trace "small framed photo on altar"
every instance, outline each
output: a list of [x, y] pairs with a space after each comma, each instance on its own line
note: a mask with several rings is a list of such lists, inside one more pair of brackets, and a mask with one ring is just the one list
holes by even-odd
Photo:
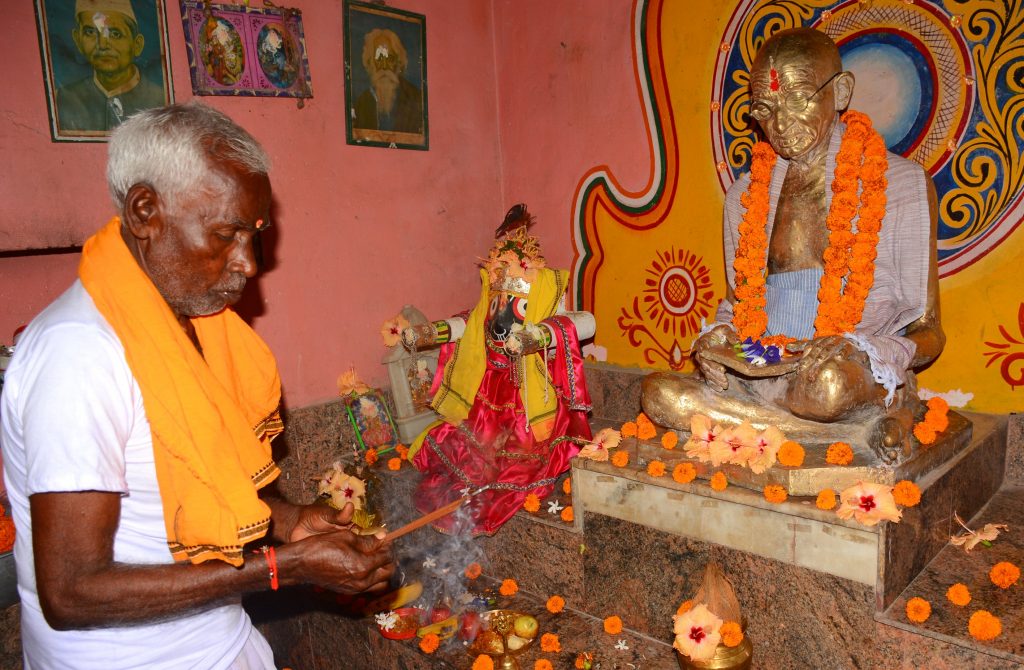
[[425, 35], [425, 16], [381, 5], [347, 0], [344, 5], [344, 61], [346, 77], [346, 130], [348, 143], [383, 147], [422, 150], [429, 149]]
[[388, 451], [399, 443], [398, 433], [387, 405], [381, 393], [375, 389], [360, 394], [352, 393], [343, 398], [346, 412], [356, 434], [357, 441], [362, 450], [376, 449], [380, 452]]
[[173, 103], [173, 89], [163, 0], [34, 0], [51, 130], [52, 141], [106, 141], [111, 131], [134, 112]]
[[228, 95], [309, 98], [313, 96], [301, 14], [299, 10], [274, 6], [268, 3], [265, 8], [210, 3], [203, 0], [181, 0], [181, 11], [193, 91], [197, 95]]

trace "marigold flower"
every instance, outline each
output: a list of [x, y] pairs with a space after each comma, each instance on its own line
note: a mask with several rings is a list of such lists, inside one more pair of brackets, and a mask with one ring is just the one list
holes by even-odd
[[1001, 620], [985, 610], [978, 610], [971, 615], [968, 626], [969, 632], [973, 637], [981, 641], [987, 641], [993, 639], [1001, 634]]
[[629, 453], [625, 451], [617, 451], [611, 458], [611, 462], [614, 466], [619, 467], [624, 467], [628, 464], [629, 460]]
[[686, 600], [677, 608], [676, 615], [680, 615], [684, 614], [690, 610], [694, 605], [693, 600]]
[[538, 511], [540, 507], [540, 498], [535, 494], [531, 493], [526, 496], [523, 503], [523, 507], [527, 512], [534, 513]]
[[934, 396], [927, 400], [926, 404], [929, 410], [930, 410], [944, 414], [948, 413], [950, 407], [947, 401], [943, 398], [939, 396]]
[[739, 624], [733, 621], [725, 621], [719, 631], [722, 638], [722, 643], [731, 648], [739, 645], [742, 641], [744, 636]]
[[541, 650], [545, 652], [552, 653], [561, 651], [560, 642], [557, 634], [545, 633], [541, 637]]
[[957, 583], [948, 588], [946, 595], [948, 600], [955, 605], [963, 607], [970, 603], [972, 597], [967, 586], [961, 583]]
[[832, 510], [836, 505], [837, 501], [835, 492], [831, 489], [825, 489], [820, 491], [816, 500], [816, 507], [823, 510]]
[[467, 578], [471, 580], [477, 579], [482, 573], [482, 568], [480, 564], [476, 562], [473, 562], [466, 567], [464, 573]]
[[549, 660], [545, 659], [537, 659], [534, 666], [534, 670], [553, 670], [552, 664]]
[[763, 492], [764, 497], [768, 502], [777, 503], [784, 502], [788, 496], [786, 489], [783, 486], [770, 484], [764, 487]]
[[553, 614], [559, 613], [564, 610], [565, 601], [560, 595], [552, 595], [547, 601], [546, 606], [547, 610]]
[[518, 590], [518, 583], [513, 579], [504, 579], [499, 589], [499, 593], [504, 596], [512, 596], [516, 594]]
[[592, 662], [593, 658], [591, 653], [587, 652], [579, 652], [576, 657], [574, 663], [574, 667], [577, 670], [590, 670], [592, 666]]
[[476, 657], [473, 663], [471, 670], [494, 670], [494, 664], [493, 660], [489, 655], [481, 654]]
[[364, 456], [365, 461], [368, 465], [372, 466], [377, 462], [379, 458], [377, 450], [373, 448], [369, 448], [366, 452]]
[[638, 427], [636, 423], [632, 421], [630, 421], [623, 424], [620, 429], [620, 434], [624, 437], [636, 437], [638, 432]]
[[909, 620], [916, 623], [922, 623], [930, 617], [931, 611], [930, 603], [922, 598], [918, 597], [913, 597], [906, 603], [906, 615]]
[[803, 463], [805, 456], [805, 450], [799, 443], [792, 441], [784, 441], [780, 447], [777, 456], [778, 462], [782, 465], [788, 467], [800, 467]]
[[637, 434], [636, 437], [640, 440], [648, 440], [654, 437], [658, 432], [652, 423], [648, 422], [642, 424], [638, 424]]
[[438, 648], [440, 641], [439, 635], [435, 633], [429, 633], [422, 638], [419, 643], [419, 647], [425, 654], [432, 654]]
[[995, 564], [990, 571], [989, 576], [992, 583], [1002, 589], [1007, 589], [1018, 581], [1020, 577], [1020, 569], [1015, 565], [1006, 561]]
[[728, 481], [724, 473], [718, 470], [710, 479], [710, 485], [713, 490], [718, 491], [724, 491], [728, 485]]
[[893, 495], [895, 502], [899, 505], [906, 507], [913, 507], [920, 503], [921, 495], [921, 491], [914, 483], [908, 480], [902, 480], [895, 485], [893, 489]]
[[408, 457], [409, 447], [405, 445], [399, 444], [395, 446], [395, 450], [401, 460], [407, 460]]
[[567, 477], [563, 482], [562, 487], [563, 493], [567, 495], [571, 495], [572, 487], [571, 478]]
[[661, 440], [661, 444], [665, 449], [672, 450], [677, 446], [679, 440], [678, 435], [675, 431], [669, 430], [662, 435]]
[[676, 465], [673, 470], [672, 477], [674, 481], [684, 484], [693, 481], [697, 474], [695, 467], [690, 463], [684, 462]]
[[561, 510], [560, 514], [560, 518], [566, 523], [570, 523], [574, 521], [574, 514], [573, 507], [570, 505]]
[[924, 422], [916, 423], [913, 429], [913, 433], [916, 439], [923, 445], [930, 445], [934, 443], [937, 435], [935, 430], [931, 426]]
[[622, 632], [623, 626], [621, 618], [617, 614], [604, 619], [603, 623], [604, 631], [611, 635], [616, 635]]
[[666, 467], [664, 463], [660, 461], [655, 460], [648, 463], [647, 472], [651, 477], [663, 477], [666, 471]]
[[839, 518], [846, 519], [853, 517], [859, 522], [865, 525], [873, 526], [883, 520], [897, 522], [901, 519], [902, 513], [897, 507], [892, 495], [891, 489], [885, 485], [861, 481], [843, 491], [840, 495], [841, 504], [836, 513]]
[[853, 460], [853, 452], [851, 447], [848, 443], [842, 442], [835, 442], [828, 447], [826, 454], [826, 462], [830, 464], [845, 466], [850, 464]]
[[396, 471], [400, 469], [402, 463], [401, 459], [397, 457], [393, 457], [387, 461], [387, 466], [389, 470]]

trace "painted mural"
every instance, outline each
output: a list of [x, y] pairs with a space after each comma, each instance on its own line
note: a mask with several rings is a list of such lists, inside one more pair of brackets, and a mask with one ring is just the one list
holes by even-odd
[[775, 31], [796, 26], [812, 26], [832, 36], [857, 83], [851, 107], [870, 115], [892, 150], [920, 163], [932, 175], [940, 198], [939, 261], [942, 318], [949, 342], [939, 361], [920, 375], [921, 386], [977, 411], [1024, 411], [1024, 338], [1024, 284], [1019, 278], [1024, 239], [1019, 223], [1024, 215], [1024, 5], [986, 0], [741, 0], [731, 3], [694, 3], [683, 0], [634, 0], [633, 15], [637, 91], [644, 106], [649, 136], [650, 178], [645, 188], [633, 193], [622, 188], [604, 166], [594, 168], [579, 181], [574, 212], [574, 298], [576, 305], [594, 312], [598, 322], [596, 342], [614, 364], [690, 371], [689, 346], [724, 294], [721, 242], [721, 212], [725, 190], [747, 167], [755, 135], [748, 116], [747, 71], [760, 44]]

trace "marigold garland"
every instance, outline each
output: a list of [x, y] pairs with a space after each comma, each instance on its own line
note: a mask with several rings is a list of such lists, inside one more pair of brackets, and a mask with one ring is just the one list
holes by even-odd
[[534, 513], [538, 511], [540, 507], [540, 498], [535, 494], [531, 493], [526, 496], [523, 503], [523, 507], [527, 512]]
[[742, 641], [744, 636], [741, 627], [737, 622], [731, 621], [725, 621], [722, 625], [719, 631], [722, 639], [722, 643], [731, 648], [738, 646]]
[[[823, 255], [824, 269], [818, 293], [819, 305], [815, 321], [815, 337], [852, 332], [861, 319], [867, 295], [873, 285], [879, 235], [885, 214], [887, 181], [885, 176], [888, 166], [885, 141], [872, 127], [869, 117], [856, 111], [849, 111], [841, 117], [846, 126], [836, 158], [836, 166], [831, 187], [833, 195], [826, 221], [830, 233], [828, 245]], [[733, 325], [741, 340], [746, 338], [761, 339], [767, 327], [765, 275], [768, 242], [767, 229], [770, 205], [769, 188], [777, 156], [768, 142], [755, 143], [752, 152], [749, 189], [740, 197], [746, 211], [739, 226], [739, 237], [734, 264], [735, 276]], [[858, 217], [856, 234], [851, 222]]]
[[968, 588], [964, 583], [957, 583], [948, 588], [946, 595], [948, 600], [955, 605], [962, 607], [967, 605], [971, 602], [972, 597]]
[[666, 467], [664, 463], [660, 461], [655, 460], [648, 463], [647, 472], [651, 477], [663, 477], [666, 471]]
[[557, 634], [550, 633], [544, 633], [541, 638], [541, 647], [542, 651], [550, 653], [561, 651], [560, 642]]
[[518, 583], [513, 579], [505, 579], [500, 586], [499, 593], [504, 596], [514, 596], [518, 591]]
[[675, 431], [669, 430], [661, 436], [661, 443], [662, 447], [668, 450], [672, 450], [677, 446], [679, 439], [678, 435]]
[[815, 503], [817, 508], [824, 510], [830, 510], [834, 509], [837, 503], [837, 499], [835, 491], [831, 489], [823, 489], [818, 495]]
[[481, 654], [476, 657], [473, 663], [471, 670], [494, 670], [494, 664], [493, 660], [489, 655]]
[[803, 463], [805, 456], [805, 451], [799, 443], [788, 440], [781, 445], [777, 454], [777, 458], [780, 464], [787, 467], [800, 467]]
[[482, 573], [482, 568], [480, 564], [474, 561], [465, 568], [464, 574], [468, 579], [473, 580], [479, 577]]
[[377, 462], [379, 458], [377, 450], [373, 448], [369, 448], [366, 452], [364, 456], [365, 461], [368, 465], [372, 466]]
[[637, 437], [638, 427], [636, 423], [632, 421], [628, 421], [621, 426], [620, 431], [622, 437]]
[[563, 482], [562, 487], [563, 493], [567, 495], [571, 495], [572, 489], [572, 485], [571, 480], [568, 476]]
[[683, 484], [693, 481], [697, 475], [696, 468], [690, 463], [684, 462], [676, 465], [673, 470], [672, 477], [675, 482]]
[[428, 633], [419, 641], [419, 647], [425, 654], [431, 654], [439, 648], [440, 640], [439, 635], [435, 633]]
[[395, 457], [388, 460], [387, 465], [388, 469], [394, 471], [398, 471], [401, 467], [402, 462], [400, 458]]
[[546, 601], [546, 609], [553, 614], [557, 614], [563, 611], [565, 603], [564, 599], [558, 595], [553, 595]]
[[713, 490], [718, 491], [722, 491], [726, 489], [728, 485], [728, 481], [724, 473], [718, 470], [710, 479], [710, 485]]
[[603, 623], [604, 631], [611, 635], [616, 635], [622, 632], [623, 626], [621, 618], [617, 614], [604, 619]]
[[909, 599], [906, 605], [906, 615], [909, 620], [916, 623], [922, 623], [930, 617], [931, 611], [931, 606], [929, 602], [919, 597]]
[[611, 462], [613, 466], [622, 468], [628, 464], [629, 460], [629, 453], [625, 451], [617, 451], [611, 458]]
[[763, 494], [766, 501], [773, 503], [780, 503], [785, 501], [788, 496], [786, 489], [783, 486], [770, 484], [764, 487]]
[[853, 461], [853, 452], [851, 447], [848, 443], [842, 442], [834, 442], [828, 448], [826, 454], [826, 462], [830, 464], [843, 466], [848, 465]]
[[560, 514], [560, 518], [567, 523], [572, 523], [574, 520], [574, 514], [573, 507], [570, 505], [561, 510]]
[[912, 507], [918, 505], [921, 499], [921, 491], [914, 483], [908, 480], [902, 480], [894, 486], [892, 493], [895, 501], [898, 505], [906, 507]]
[[545, 659], [537, 659], [534, 666], [534, 670], [553, 670], [553, 665], [549, 660]]
[[1003, 561], [994, 565], [990, 571], [989, 575], [991, 582], [1003, 590], [1007, 589], [1018, 581], [1020, 577], [1020, 569], [1012, 563]]
[[1000, 635], [1002, 629], [1000, 619], [996, 617], [986, 610], [978, 610], [971, 615], [968, 626], [969, 633], [975, 638], [981, 641], [989, 641]]

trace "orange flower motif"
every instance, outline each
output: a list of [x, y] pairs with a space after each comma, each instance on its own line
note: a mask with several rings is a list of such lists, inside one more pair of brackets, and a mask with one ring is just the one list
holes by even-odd
[[885, 485], [861, 481], [843, 491], [840, 495], [841, 504], [836, 513], [839, 518], [846, 519], [853, 517], [859, 522], [865, 525], [873, 526], [883, 520], [897, 522], [901, 519], [902, 513], [897, 507], [892, 495], [891, 489]]
[[621, 618], [617, 614], [604, 619], [603, 624], [605, 632], [611, 635], [616, 635], [622, 632], [623, 626]]
[[419, 647], [425, 654], [431, 654], [438, 649], [440, 641], [439, 635], [435, 633], [429, 633], [422, 638], [419, 643]]
[[785, 501], [788, 496], [786, 489], [782, 486], [769, 484], [764, 487], [763, 494], [766, 501], [773, 503], [780, 503]]
[[400, 458], [395, 457], [388, 460], [387, 465], [388, 469], [394, 471], [398, 471], [401, 467], [402, 462]]
[[713, 490], [718, 491], [724, 491], [728, 485], [727, 479], [724, 473], [718, 470], [710, 479], [710, 485]]
[[534, 666], [534, 670], [553, 670], [552, 664], [549, 660], [545, 659], [537, 659]]
[[379, 458], [377, 450], [373, 448], [369, 448], [366, 452], [364, 456], [365, 461], [368, 465], [372, 466], [377, 462]]
[[563, 482], [562, 487], [563, 493], [567, 495], [571, 495], [572, 487], [571, 478], [567, 477]]
[[672, 450], [677, 446], [679, 440], [678, 435], [675, 431], [669, 430], [662, 435], [661, 440], [661, 444], [665, 449]]
[[973, 637], [981, 641], [987, 641], [993, 639], [1001, 634], [1001, 620], [985, 610], [978, 610], [971, 615], [968, 626], [969, 632]]
[[1020, 577], [1020, 569], [1012, 563], [1003, 561], [994, 565], [990, 571], [989, 575], [991, 582], [1003, 590], [1007, 589], [1018, 581]]
[[538, 511], [540, 507], [540, 499], [536, 494], [530, 493], [526, 497], [523, 503], [523, 508], [530, 513], [534, 513]]
[[467, 578], [471, 580], [477, 579], [482, 573], [482, 568], [480, 564], [476, 562], [473, 562], [466, 567], [464, 573]]
[[720, 634], [722, 638], [722, 643], [731, 648], [738, 646], [743, 640], [743, 634], [739, 624], [733, 621], [726, 621], [722, 626], [720, 630]]
[[546, 606], [547, 610], [553, 614], [556, 614], [562, 612], [564, 608], [565, 602], [561, 596], [553, 595], [547, 601]]
[[908, 619], [915, 623], [922, 623], [930, 617], [931, 611], [930, 603], [922, 598], [918, 597], [909, 599], [906, 605], [906, 614]]
[[625, 451], [617, 451], [611, 458], [611, 462], [613, 466], [620, 467], [624, 467], [628, 464], [629, 460], [629, 453]]
[[514, 596], [518, 591], [518, 585], [514, 579], [504, 579], [499, 589], [499, 593], [504, 596]]
[[955, 605], [963, 607], [970, 603], [972, 597], [967, 586], [961, 583], [957, 583], [948, 588], [946, 595], [948, 600]]
[[636, 437], [638, 433], [638, 427], [636, 423], [632, 421], [630, 421], [623, 424], [620, 429], [620, 432], [623, 437]]
[[574, 520], [574, 514], [573, 507], [570, 505], [561, 510], [560, 514], [560, 518], [567, 523], [572, 523]]
[[921, 499], [921, 494], [920, 490], [914, 483], [907, 480], [902, 480], [893, 487], [893, 495], [895, 502], [899, 505], [906, 507], [912, 507], [918, 505]]
[[489, 655], [481, 654], [476, 657], [473, 663], [471, 670], [494, 670], [494, 664], [493, 660]]
[[673, 470], [672, 477], [674, 481], [685, 484], [694, 480], [697, 474], [695, 467], [690, 463], [684, 462], [676, 465]]
[[666, 471], [666, 467], [664, 463], [660, 461], [654, 460], [649, 463], [647, 467], [647, 473], [653, 477], [663, 477]]
[[694, 605], [693, 600], [686, 600], [677, 608], [676, 615], [680, 615], [684, 614], [690, 610]]
[[542, 651], [550, 653], [559, 652], [561, 651], [560, 642], [558, 637], [556, 634], [548, 633], [544, 633], [541, 637], [541, 647]]
[[853, 452], [851, 447], [848, 443], [842, 442], [835, 442], [828, 447], [826, 454], [826, 462], [830, 464], [843, 466], [848, 465], [853, 461]]
[[803, 463], [805, 456], [805, 450], [801, 445], [793, 441], [786, 441], [781, 444], [777, 455], [778, 461], [781, 465], [788, 467], [800, 467]]
[[820, 491], [816, 500], [816, 507], [823, 510], [831, 510], [837, 505], [836, 495], [834, 491], [830, 489], [825, 489]]

